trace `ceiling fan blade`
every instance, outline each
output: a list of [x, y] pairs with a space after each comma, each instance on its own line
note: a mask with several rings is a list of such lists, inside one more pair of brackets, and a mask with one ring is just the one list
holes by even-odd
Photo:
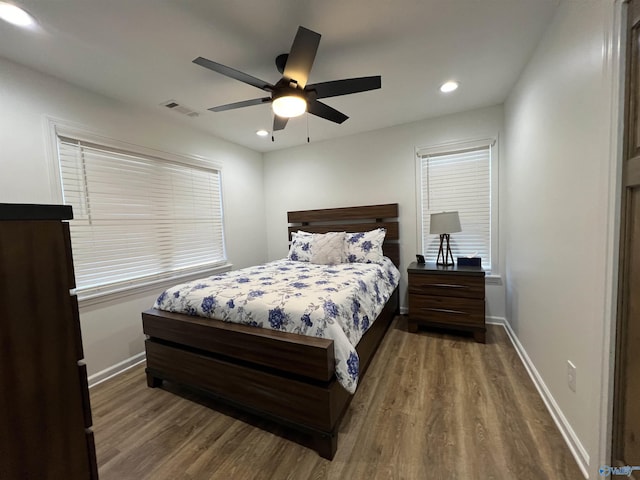
[[317, 94], [315, 98], [325, 98], [356, 93], [377, 89], [381, 88], [381, 76], [371, 76], [367, 77], [363, 77], [347, 79], [318, 83], [306, 86], [305, 90], [315, 90]]
[[277, 131], [282, 130], [284, 129], [288, 121], [288, 118], [279, 116], [274, 114], [273, 131]]
[[298, 30], [287, 59], [283, 75], [288, 80], [295, 80], [301, 88], [305, 87], [313, 64], [320, 41], [321, 35], [306, 28], [299, 26]]
[[308, 101], [307, 108], [307, 112], [317, 116], [331, 121], [340, 124], [349, 118], [348, 116], [329, 106], [323, 103], [316, 100]]
[[238, 102], [222, 105], [207, 109], [214, 112], [219, 112], [234, 109], [250, 106], [262, 104], [269, 103], [273, 100], [269, 97], [260, 98], [254, 99]]
[[207, 59], [202, 57], [199, 57], [193, 60], [194, 63], [211, 70], [226, 76], [261, 89], [267, 91], [273, 90], [273, 85], [269, 84], [269, 83], [252, 76], [229, 67]]

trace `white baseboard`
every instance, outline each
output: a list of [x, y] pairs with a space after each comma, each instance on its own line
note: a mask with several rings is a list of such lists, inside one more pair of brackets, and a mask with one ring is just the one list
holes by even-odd
[[490, 319], [496, 321], [487, 321], [487, 323], [502, 325], [505, 329], [514, 347], [540, 395], [551, 416], [563, 437], [585, 478], [589, 478], [588, 472], [590, 460], [589, 455], [560, 408], [535, 367], [521, 343], [513, 331], [508, 321], [496, 317]]
[[401, 315], [405, 315], [408, 314], [408, 307], [401, 306], [399, 309], [399, 311]]
[[485, 323], [488, 324], [495, 325], [499, 325], [503, 326], [507, 323], [506, 318], [502, 317], [494, 317], [486, 316], [485, 319]]
[[92, 375], [88, 376], [88, 383], [90, 388], [111, 378], [145, 361], [146, 357], [144, 351], [125, 360]]

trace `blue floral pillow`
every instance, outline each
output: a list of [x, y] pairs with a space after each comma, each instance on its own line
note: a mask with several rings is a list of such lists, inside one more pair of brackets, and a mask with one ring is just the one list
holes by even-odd
[[379, 228], [371, 231], [355, 233], [347, 233], [345, 236], [345, 250], [347, 262], [352, 263], [381, 263], [383, 258], [383, 252], [382, 247], [387, 230], [383, 228]]
[[292, 232], [292, 241], [288, 255], [289, 260], [305, 262], [311, 262], [311, 247], [313, 239], [313, 234], [305, 232]]

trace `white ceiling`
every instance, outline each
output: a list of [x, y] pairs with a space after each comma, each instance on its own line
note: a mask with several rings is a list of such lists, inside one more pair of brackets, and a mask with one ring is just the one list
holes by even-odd
[[[132, 105], [139, 106], [258, 151], [264, 152], [306, 143], [307, 124], [312, 142], [424, 119], [503, 102], [527, 62], [558, 5], [557, 0], [143, 0], [15, 0], [39, 21], [39, 30], [31, 31], [0, 22], [0, 56]], [[276, 132], [275, 142], [255, 135], [258, 128], [271, 129], [272, 116], [269, 104], [217, 113], [207, 111], [208, 107], [265, 96], [265, 92], [193, 64], [192, 60], [200, 55], [275, 84], [280, 77], [274, 62], [276, 55], [288, 52], [299, 24], [323, 34], [310, 77], [309, 83], [381, 74], [383, 89], [322, 100], [351, 117], [340, 126], [311, 115], [290, 120], [284, 132]], [[188, 118], [159, 105], [171, 99], [200, 113], [198, 118]], [[439, 92], [438, 85], [451, 78], [460, 81], [459, 91], [445, 95]]]

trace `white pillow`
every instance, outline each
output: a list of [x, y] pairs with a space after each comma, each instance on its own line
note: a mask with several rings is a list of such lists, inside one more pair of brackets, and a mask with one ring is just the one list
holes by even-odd
[[381, 228], [366, 232], [350, 233], [346, 233], [345, 238], [345, 253], [347, 262], [352, 263], [381, 263], [383, 258], [383, 252], [382, 247], [386, 233], [386, 229]]
[[345, 232], [330, 232], [323, 234], [314, 234], [312, 238], [311, 258], [310, 262], [315, 264], [332, 265], [342, 263], [344, 258]]
[[313, 234], [302, 232], [292, 232], [292, 241], [288, 255], [289, 260], [305, 262], [310, 262], [311, 258], [311, 253]]

